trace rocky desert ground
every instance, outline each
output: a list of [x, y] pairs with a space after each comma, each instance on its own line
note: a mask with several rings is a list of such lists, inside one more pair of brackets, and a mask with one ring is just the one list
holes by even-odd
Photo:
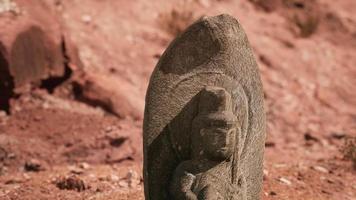
[[120, 200], [143, 199], [142, 156], [142, 124], [145, 94], [150, 75], [162, 53], [172, 40], [190, 24], [200, 17], [227, 13], [237, 18], [246, 31], [260, 69], [264, 87], [266, 110], [268, 120], [262, 200], [356, 200], [356, 14], [356, 0], [333, 1], [329, 0], [144, 0], [0, 0], [0, 200], [36, 200], [45, 199], [72, 200], [76, 199], [95, 200]]

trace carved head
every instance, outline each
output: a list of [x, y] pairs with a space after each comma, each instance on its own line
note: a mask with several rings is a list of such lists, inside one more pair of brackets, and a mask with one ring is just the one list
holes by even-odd
[[217, 87], [205, 87], [201, 93], [199, 99], [199, 104], [198, 115], [193, 121], [193, 127], [192, 148], [193, 156], [206, 157], [211, 160], [222, 161], [230, 158], [234, 152], [236, 141], [237, 119], [232, 110], [232, 103], [230, 94], [225, 89]]

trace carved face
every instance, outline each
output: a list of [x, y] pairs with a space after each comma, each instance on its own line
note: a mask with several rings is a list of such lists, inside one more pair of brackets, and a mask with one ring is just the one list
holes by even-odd
[[234, 125], [225, 121], [212, 121], [200, 130], [200, 135], [202, 138], [202, 143], [205, 154], [212, 160], [218, 161], [222, 161], [230, 158], [233, 154], [236, 141], [236, 129]]

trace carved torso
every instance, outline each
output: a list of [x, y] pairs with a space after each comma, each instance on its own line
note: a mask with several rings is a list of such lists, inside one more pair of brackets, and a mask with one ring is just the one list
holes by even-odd
[[[227, 200], [242, 199], [246, 199], [245, 194], [244, 195], [246, 186], [244, 180], [245, 179], [241, 176], [238, 181], [242, 184], [231, 184], [231, 163], [227, 162], [222, 162], [217, 164], [214, 162], [209, 161], [193, 160], [188, 160], [190, 161], [185, 161], [179, 165], [175, 171], [174, 177], [172, 180], [171, 187], [179, 188], [183, 186], [178, 184], [184, 184], [181, 180], [190, 176], [194, 175], [194, 180], [187, 184], [191, 184], [191, 186], [188, 186], [198, 199], [215, 200]], [[171, 193], [182, 192], [181, 190], [172, 189]], [[173, 198], [180, 195], [172, 194]]]

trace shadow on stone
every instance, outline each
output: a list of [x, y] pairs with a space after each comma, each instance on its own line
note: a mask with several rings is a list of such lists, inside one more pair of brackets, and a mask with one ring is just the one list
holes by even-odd
[[49, 77], [49, 78], [42, 81], [41, 82], [40, 88], [42, 88], [46, 89], [49, 93], [53, 93], [55, 88], [62, 84], [63, 83], [70, 78], [73, 72], [71, 68], [70, 69], [69, 64], [71, 60], [70, 56], [68, 55], [67, 48], [64, 38], [62, 38], [61, 47], [62, 54], [63, 58], [64, 72], [63, 76]]
[[13, 87], [14, 89], [13, 79], [12, 79], [8, 70], [8, 63], [5, 58], [1, 50], [4, 49], [0, 42], [0, 110], [4, 110], [7, 112], [9, 112], [10, 106], [9, 101], [10, 99], [13, 95]]
[[150, 193], [150, 199], [169, 199], [169, 187], [171, 178], [175, 169], [180, 162], [190, 159], [191, 149], [191, 135], [192, 121], [197, 114], [198, 100], [199, 94], [198, 94], [190, 100], [181, 111], [163, 130], [158, 137], [154, 139], [148, 150], [148, 157], [151, 158], [147, 160], [148, 172], [148, 176], [153, 177], [147, 180], [151, 181], [146, 185], [153, 186], [149, 188]]

